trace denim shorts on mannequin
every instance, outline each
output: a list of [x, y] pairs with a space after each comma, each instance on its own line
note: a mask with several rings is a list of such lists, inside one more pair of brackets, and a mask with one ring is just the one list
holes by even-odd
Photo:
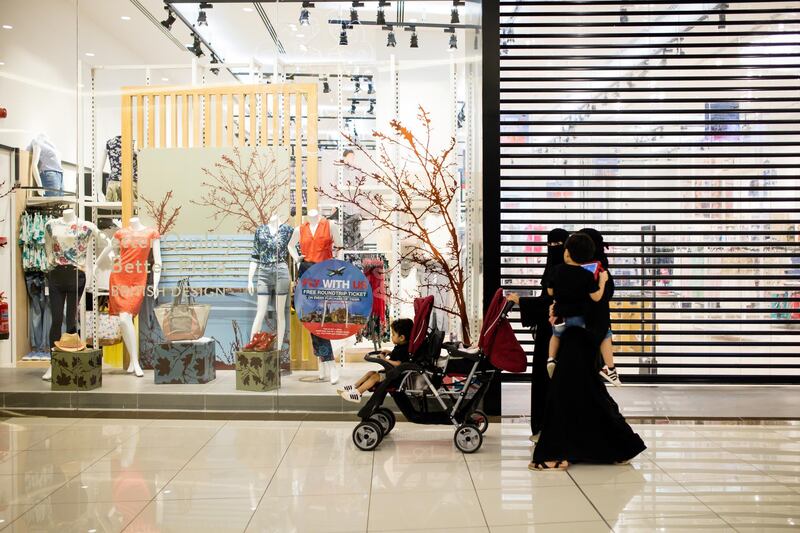
[[42, 187], [46, 189], [42, 195], [48, 197], [55, 196], [63, 196], [63, 172], [52, 170], [47, 170], [40, 172], [40, 176]]
[[289, 292], [289, 273], [287, 264], [284, 262], [272, 264], [264, 264], [260, 263], [258, 267], [257, 286], [257, 295], [287, 295]]

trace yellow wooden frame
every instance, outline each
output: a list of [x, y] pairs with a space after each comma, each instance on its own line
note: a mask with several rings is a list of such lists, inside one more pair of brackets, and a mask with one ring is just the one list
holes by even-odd
[[[291, 83], [287, 84], [194, 87], [131, 87], [122, 89], [122, 173], [121, 188], [123, 225], [127, 226], [134, 211], [133, 182], [133, 143], [144, 149], [206, 147], [286, 147], [294, 156], [295, 198], [295, 223], [298, 227], [302, 220], [303, 195], [303, 175], [306, 175], [307, 209], [318, 209], [318, 196], [315, 189], [318, 185], [318, 88], [316, 84]], [[318, 362], [312, 353], [309, 334], [293, 314], [291, 322], [290, 346], [293, 369], [315, 370]], [[238, 104], [239, 125], [235, 128], [234, 111]], [[304, 119], [306, 126], [304, 138], [302, 126]], [[292, 129], [292, 118], [296, 125]], [[268, 120], [271, 110], [272, 120]]]
[[[136, 87], [122, 88], [122, 175], [121, 186], [123, 224], [126, 225], [133, 214], [133, 143], [143, 148], [263, 146], [271, 146], [288, 148], [295, 156], [294, 160], [296, 224], [302, 221], [302, 178], [306, 175], [307, 209], [318, 209], [318, 199], [315, 189], [318, 185], [318, 125], [317, 85], [308, 83], [191, 87]], [[234, 132], [234, 108], [239, 105], [239, 125]], [[302, 125], [305, 118], [307, 127], [304, 138]], [[272, 121], [268, 120], [271, 100]], [[227, 134], [223, 136], [223, 128], [227, 128]], [[250, 117], [246, 119], [249, 106]], [[295, 128], [291, 123], [294, 118]]]

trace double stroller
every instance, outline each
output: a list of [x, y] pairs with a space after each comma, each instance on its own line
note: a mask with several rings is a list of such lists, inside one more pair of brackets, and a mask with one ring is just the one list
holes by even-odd
[[386, 373], [385, 379], [374, 387], [372, 397], [357, 413], [361, 420], [352, 433], [353, 443], [362, 451], [374, 450], [395, 426], [395, 414], [383, 405], [387, 395], [391, 396], [402, 413], [409, 422], [420, 424], [452, 425], [456, 428], [453, 439], [456, 447], [464, 453], [473, 453], [479, 450], [483, 442], [483, 435], [489, 427], [489, 417], [478, 408], [498, 370], [489, 361], [491, 346], [484, 346], [485, 331], [505, 319], [512, 304], [489, 308], [495, 316], [485, 316], [479, 350], [467, 350], [454, 343], [444, 343], [444, 332], [429, 326], [433, 305], [433, 296], [416, 299], [414, 303], [415, 315], [409, 346], [410, 360], [396, 367], [377, 357], [375, 352], [366, 355], [364, 360], [382, 365]]

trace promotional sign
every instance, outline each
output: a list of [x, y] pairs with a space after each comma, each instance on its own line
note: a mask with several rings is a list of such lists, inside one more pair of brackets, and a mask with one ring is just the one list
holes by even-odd
[[318, 337], [331, 340], [341, 340], [357, 334], [367, 323], [372, 310], [373, 300], [372, 289], [364, 274], [352, 264], [341, 260], [331, 259], [315, 265], [308, 269], [301, 277], [295, 289], [295, 306], [300, 322], [313, 334]]

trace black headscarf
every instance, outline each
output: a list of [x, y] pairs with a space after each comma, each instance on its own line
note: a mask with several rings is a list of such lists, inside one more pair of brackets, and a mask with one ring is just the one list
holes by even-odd
[[550, 275], [555, 267], [563, 263], [564, 244], [570, 234], [563, 228], [555, 228], [548, 233], [547, 242], [548, 242], [547, 255], [547, 259], [542, 278], [542, 286], [547, 288], [547, 283]]
[[584, 228], [579, 231], [589, 236], [592, 240], [595, 246], [595, 254], [594, 261], [600, 261], [604, 269], [608, 270], [609, 266], [609, 261], [605, 251], [608, 246], [604, 243], [604, 239], [601, 233], [595, 229], [591, 228]]

